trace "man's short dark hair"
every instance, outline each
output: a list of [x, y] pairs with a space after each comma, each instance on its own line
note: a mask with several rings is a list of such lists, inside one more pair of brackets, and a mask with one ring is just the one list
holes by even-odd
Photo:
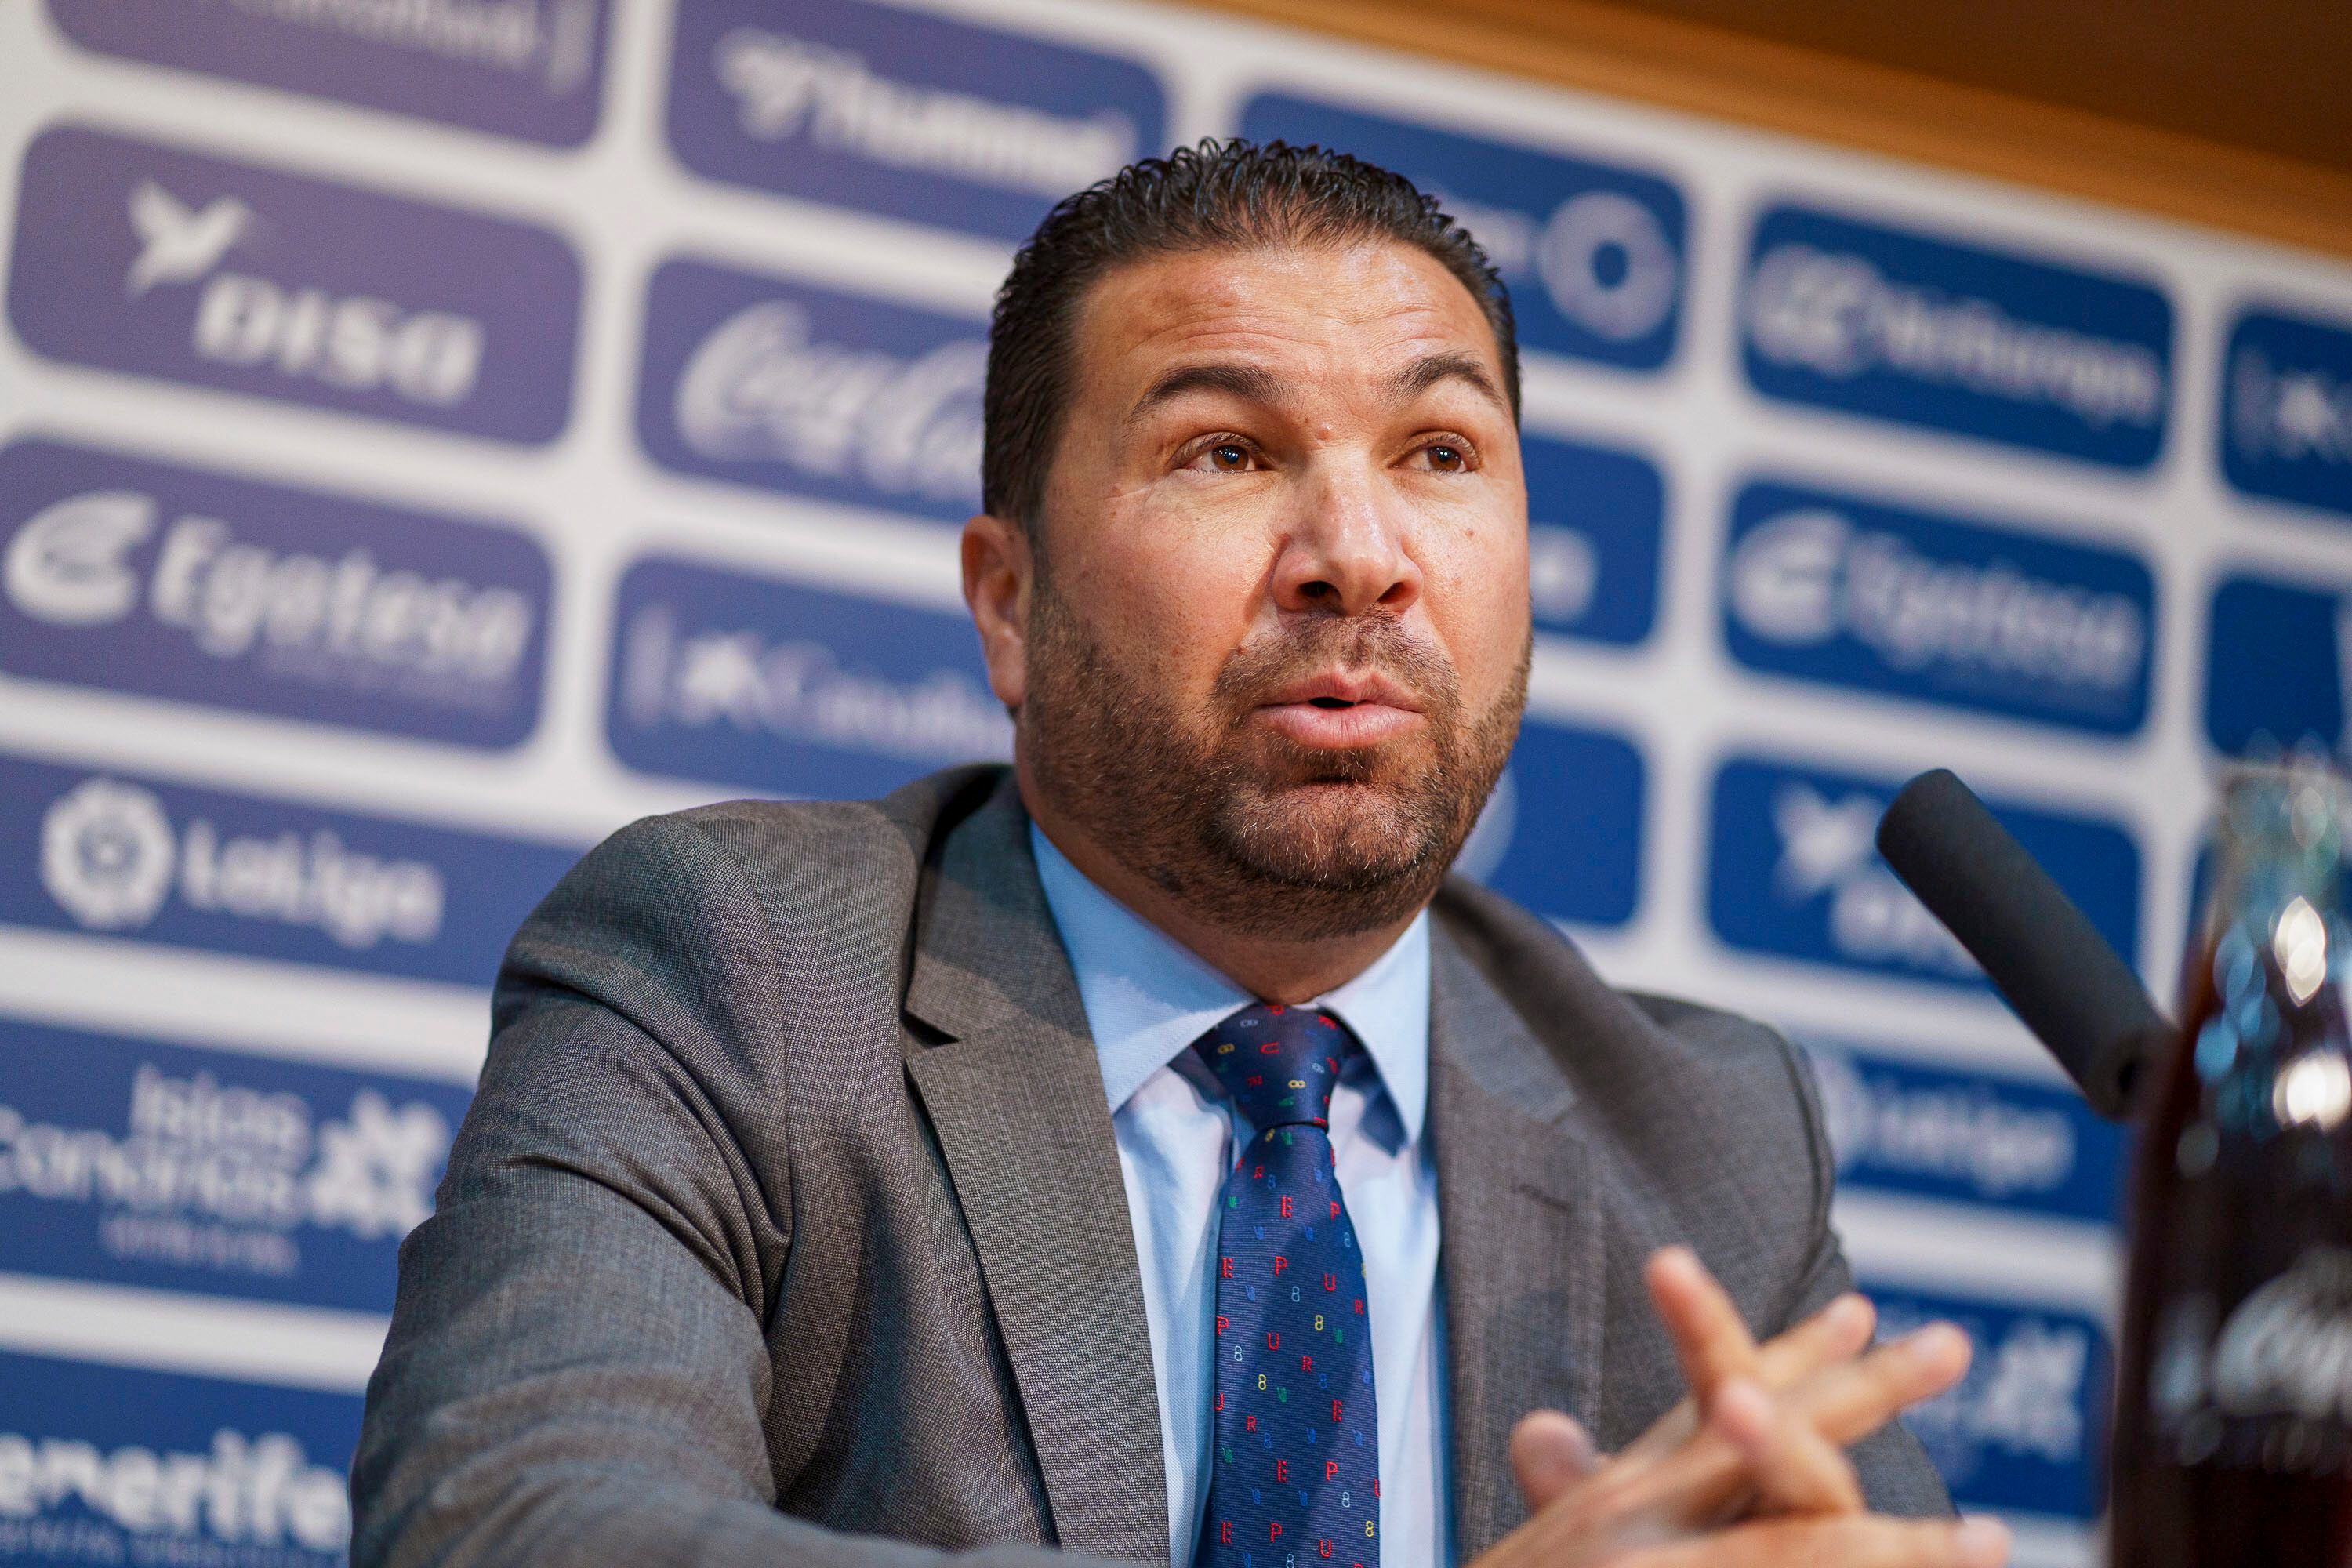
[[1092, 283], [1119, 266], [1170, 253], [1390, 240], [1419, 248], [1445, 266], [1477, 302], [1494, 333], [1509, 405], [1516, 415], [1521, 399], [1515, 322], [1504, 283], [1474, 237], [1405, 177], [1352, 156], [1311, 145], [1212, 139], [1135, 163], [1057, 204], [1017, 254], [993, 305], [984, 398], [983, 506], [1034, 535], [1054, 449], [1070, 392], [1075, 321]]

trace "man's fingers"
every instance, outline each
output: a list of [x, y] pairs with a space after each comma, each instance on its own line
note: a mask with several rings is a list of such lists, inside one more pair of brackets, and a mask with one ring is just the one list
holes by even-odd
[[1708, 1409], [1716, 1389], [1728, 1378], [1755, 1376], [1758, 1372], [1759, 1350], [1735, 1304], [1689, 1247], [1669, 1247], [1653, 1254], [1644, 1271], [1652, 1299], [1671, 1336], [1684, 1376], [1702, 1415]]
[[1876, 1514], [1855, 1518], [1767, 1520], [1642, 1551], [1623, 1560], [1627, 1568], [1784, 1568], [1792, 1563], [1807, 1568], [2001, 1568], [2008, 1559], [2009, 1534], [1998, 1522], [1982, 1517], [1960, 1521], [1900, 1520]]
[[[1868, 1346], [1875, 1321], [1875, 1310], [1866, 1298], [1852, 1291], [1835, 1298], [1814, 1313], [1762, 1345], [1757, 1357], [1757, 1379], [1769, 1392], [1778, 1393], [1832, 1364], [1853, 1359]], [[1698, 1417], [1695, 1402], [1685, 1398], [1658, 1420], [1622, 1453], [1622, 1458], [1652, 1460], [1679, 1447], [1697, 1430]]]
[[1508, 1447], [1511, 1464], [1529, 1513], [1537, 1512], [1591, 1475], [1600, 1461], [1595, 1446], [1579, 1422], [1557, 1410], [1538, 1410], [1523, 1418], [1512, 1430]]
[[1719, 1389], [1711, 1423], [1746, 1463], [1763, 1514], [1860, 1514], [1864, 1501], [1853, 1467], [1843, 1453], [1805, 1422], [1778, 1406], [1759, 1385], [1748, 1379], [1734, 1379]]
[[[1784, 1415], [1806, 1423], [1826, 1441], [1841, 1447], [1864, 1436], [1912, 1405], [1939, 1394], [1958, 1381], [1969, 1363], [1968, 1338], [1950, 1324], [1934, 1324], [1871, 1352], [1857, 1361], [1830, 1367], [1777, 1397]], [[1685, 1528], [1707, 1523], [1752, 1484], [1745, 1459], [1726, 1436], [1710, 1426], [1676, 1448], [1648, 1464], [1631, 1465], [1621, 1459], [1602, 1468], [1591, 1487], [1578, 1490], [1580, 1500], [1591, 1490], [1594, 1506], [1620, 1518], [1643, 1514]]]
[[1950, 1323], [1934, 1323], [1882, 1346], [1853, 1362], [1827, 1368], [1781, 1396], [1790, 1413], [1802, 1418], [1829, 1441], [1843, 1446], [1861, 1439], [1908, 1407], [1941, 1394], [1958, 1382], [1967, 1370], [1971, 1352], [1967, 1335]]
[[1876, 1321], [1875, 1309], [1866, 1297], [1850, 1291], [1832, 1300], [1821, 1310], [1762, 1345], [1758, 1357], [1758, 1376], [1768, 1391], [1778, 1392], [1838, 1362], [1850, 1361], [1869, 1346]]

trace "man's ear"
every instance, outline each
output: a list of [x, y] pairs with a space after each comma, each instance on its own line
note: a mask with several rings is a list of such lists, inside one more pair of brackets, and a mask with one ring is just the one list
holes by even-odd
[[992, 692], [1009, 710], [1017, 710], [1025, 698], [1028, 611], [1034, 574], [1034, 560], [1025, 529], [985, 512], [969, 519], [961, 536], [962, 591], [978, 631]]

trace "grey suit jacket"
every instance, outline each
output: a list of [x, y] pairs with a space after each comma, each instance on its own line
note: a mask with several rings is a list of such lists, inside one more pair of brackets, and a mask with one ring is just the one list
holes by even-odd
[[[490, 1054], [431, 1217], [402, 1247], [398, 1299], [353, 1471], [357, 1564], [915, 1565], [975, 1548], [988, 1563], [1062, 1563], [1045, 1549], [1164, 1563], [1169, 1525], [1144, 1306], [1110, 1119], [1078, 992], [1038, 885], [1018, 797], [1002, 768], [938, 773], [874, 804], [730, 804], [637, 822], [587, 856], [521, 928], [499, 978]], [[1505, 1455], [1509, 1426], [1533, 1406], [1566, 1408], [1612, 1447], [1630, 1440], [1683, 1392], [1637, 1272], [1656, 1246], [1693, 1244], [1761, 1333], [1780, 1330], [1849, 1285], [1826, 1215], [1832, 1174], [1808, 1081], [1787, 1043], [1763, 1027], [1687, 1005], [1611, 990], [1551, 928], [1489, 893], [1456, 881], [1434, 902], [1430, 1132], [1438, 1170], [1454, 1536], [1465, 1561], [1524, 1517]], [[1891, 1430], [1856, 1450], [1871, 1500], [1895, 1511], [1948, 1507], [1916, 1444]]]

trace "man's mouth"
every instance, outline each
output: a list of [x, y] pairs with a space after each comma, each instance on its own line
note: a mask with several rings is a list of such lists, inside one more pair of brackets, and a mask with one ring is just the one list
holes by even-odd
[[1374, 746], [1392, 739], [1425, 721], [1421, 705], [1410, 691], [1377, 670], [1354, 673], [1340, 671], [1328, 672], [1282, 687], [1258, 706], [1255, 715], [1299, 745], [1347, 751]]

